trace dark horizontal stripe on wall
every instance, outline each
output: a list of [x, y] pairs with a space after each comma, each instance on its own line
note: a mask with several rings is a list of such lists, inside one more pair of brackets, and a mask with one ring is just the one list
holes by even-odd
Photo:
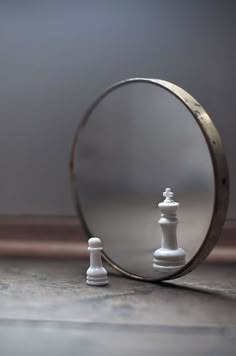
[[[31, 216], [2, 216], [0, 219], [0, 256], [27, 256], [60, 258], [77, 257], [88, 257], [86, 235], [77, 217], [67, 217]], [[217, 244], [208, 258], [208, 262], [213, 261], [231, 262], [236, 263], [236, 221], [230, 221], [225, 224]]]

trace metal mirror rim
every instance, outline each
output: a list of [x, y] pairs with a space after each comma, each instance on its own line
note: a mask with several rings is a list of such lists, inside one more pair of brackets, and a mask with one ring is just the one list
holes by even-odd
[[213, 167], [215, 187], [213, 214], [210, 222], [208, 231], [201, 245], [198, 250], [188, 263], [175, 273], [165, 278], [152, 278], [140, 276], [129, 272], [111, 260], [103, 250], [102, 254], [104, 259], [116, 270], [128, 277], [144, 281], [157, 281], [168, 280], [183, 276], [197, 267], [209, 254], [215, 245], [218, 239], [226, 217], [229, 198], [229, 177], [227, 163], [221, 139], [215, 126], [209, 116], [197, 100], [192, 97], [189, 93], [176, 85], [167, 81], [157, 79], [141, 78], [133, 78], [121, 81], [107, 88], [91, 105], [84, 115], [76, 131], [72, 145], [70, 160], [70, 177], [73, 197], [78, 216], [89, 239], [92, 235], [88, 227], [81, 208], [78, 189], [77, 188], [76, 170], [77, 154], [77, 145], [79, 141], [80, 133], [92, 113], [102, 100], [113, 91], [123, 86], [135, 83], [147, 83], [164, 89], [174, 95], [178, 100], [182, 102], [192, 115], [199, 127], [204, 137], [208, 147]]

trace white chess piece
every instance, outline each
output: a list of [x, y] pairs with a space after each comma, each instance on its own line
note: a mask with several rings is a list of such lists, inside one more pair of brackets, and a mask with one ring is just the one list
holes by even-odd
[[102, 264], [101, 253], [102, 249], [101, 245], [101, 241], [98, 237], [93, 237], [88, 240], [89, 245], [88, 249], [90, 253], [90, 266], [87, 271], [87, 277], [86, 282], [88, 285], [97, 286], [103, 286], [108, 284], [108, 280], [107, 273], [106, 269], [104, 268]]
[[173, 272], [177, 271], [180, 267], [184, 266], [186, 262], [186, 254], [183, 249], [178, 247], [176, 232], [178, 221], [176, 217], [176, 212], [179, 206], [179, 204], [172, 199], [174, 195], [170, 188], [166, 188], [165, 193], [164, 191], [163, 195], [166, 199], [158, 205], [161, 211], [161, 217], [159, 221], [162, 231], [162, 241], [161, 248], [157, 249], [154, 253], [154, 257], [153, 266], [154, 270], [161, 272]]

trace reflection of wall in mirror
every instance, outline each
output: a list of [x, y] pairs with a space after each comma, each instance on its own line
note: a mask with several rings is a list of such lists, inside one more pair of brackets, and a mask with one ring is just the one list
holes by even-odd
[[191, 191], [199, 193], [204, 187], [206, 194], [211, 194], [214, 189], [212, 177], [213, 172], [207, 145], [197, 124], [192, 115], [183, 104], [172, 95], [161, 88], [145, 83], [133, 83], [116, 89], [105, 98], [93, 112], [86, 126], [82, 131], [78, 143], [78, 157], [80, 169], [85, 180], [84, 187], [89, 180], [93, 180], [88, 187], [88, 194], [91, 189], [105, 193], [108, 186], [113, 186], [113, 193], [138, 194], [149, 195], [156, 194], [160, 195], [165, 186], [176, 188], [178, 193], [182, 191], [186, 192]]

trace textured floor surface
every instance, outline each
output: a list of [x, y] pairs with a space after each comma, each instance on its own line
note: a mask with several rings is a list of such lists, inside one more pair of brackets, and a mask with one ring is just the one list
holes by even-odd
[[1, 259], [0, 264], [0, 356], [29, 355], [89, 355], [146, 355], [231, 355], [236, 355], [236, 266], [205, 264], [187, 276], [172, 282], [158, 284], [144, 283], [122, 277], [114, 273], [110, 274], [110, 285], [102, 288], [90, 287], [85, 284], [85, 274], [89, 261], [58, 260]]

